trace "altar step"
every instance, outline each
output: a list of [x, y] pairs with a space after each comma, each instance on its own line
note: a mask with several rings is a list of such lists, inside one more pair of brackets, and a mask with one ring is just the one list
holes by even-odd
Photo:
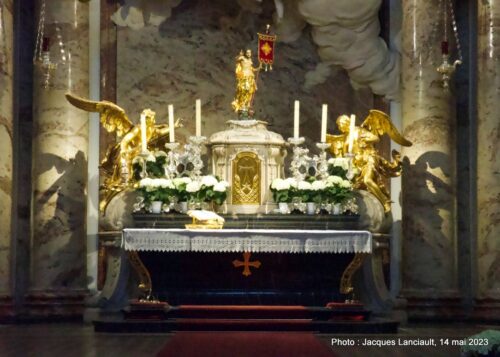
[[94, 321], [95, 332], [160, 332], [183, 331], [312, 331], [328, 333], [397, 333], [398, 323], [394, 321], [370, 318], [370, 311], [364, 309], [361, 305], [353, 304], [333, 304], [330, 308], [324, 307], [292, 306], [253, 306], [231, 305], [182, 305], [174, 307], [158, 308], [144, 306], [129, 308], [124, 311], [124, 318], [117, 318]]
[[[326, 320], [351, 320], [366, 321], [370, 315], [370, 311], [364, 309], [361, 305], [355, 304], [336, 304], [336, 306], [331, 306], [330, 308], [309, 306], [309, 307], [297, 305], [293, 306], [267, 305], [182, 305], [170, 308], [167, 313], [168, 318], [184, 319], [188, 318], [225, 319], [303, 319]], [[132, 317], [129, 310], [128, 318], [134, 318], [132, 314]]]
[[94, 328], [96, 332], [131, 333], [166, 333], [176, 331], [306, 331], [322, 333], [371, 334], [397, 334], [398, 322], [390, 320], [378, 319], [367, 321], [317, 321], [309, 319], [168, 319], [163, 321], [131, 320], [106, 320], [94, 321]]

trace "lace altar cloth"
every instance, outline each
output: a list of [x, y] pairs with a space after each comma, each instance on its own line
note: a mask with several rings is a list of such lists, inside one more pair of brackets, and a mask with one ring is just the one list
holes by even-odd
[[198, 230], [178, 229], [124, 229], [122, 236], [122, 247], [128, 251], [195, 252], [250, 252], [255, 253], [259, 252], [274, 253], [372, 253], [372, 235], [369, 231], [313, 230], [283, 230], [249, 229]]

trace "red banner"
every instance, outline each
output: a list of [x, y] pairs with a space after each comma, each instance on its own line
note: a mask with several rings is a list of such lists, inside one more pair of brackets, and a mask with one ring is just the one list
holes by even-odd
[[258, 33], [258, 56], [259, 62], [268, 65], [272, 65], [274, 61], [274, 46], [276, 39], [276, 35], [262, 34]]

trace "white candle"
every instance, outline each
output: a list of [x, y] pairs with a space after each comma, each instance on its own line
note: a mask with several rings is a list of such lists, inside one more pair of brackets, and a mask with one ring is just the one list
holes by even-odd
[[175, 142], [174, 123], [174, 109], [172, 104], [168, 105], [169, 124], [169, 129], [170, 143], [174, 143]]
[[356, 118], [354, 114], [352, 114], [350, 118], [350, 124], [348, 142], [348, 153], [352, 153], [354, 139], [355, 131], [355, 118]]
[[200, 137], [201, 135], [201, 101], [202, 100], [198, 99], [196, 101], [196, 136]]
[[298, 139], [299, 137], [299, 118], [300, 106], [300, 102], [297, 100], [295, 100], [294, 105], [294, 139]]
[[321, 132], [321, 142], [324, 143], [326, 142], [327, 121], [328, 111], [328, 106], [327, 104], [323, 104], [322, 107], [322, 113]]
[[146, 129], [147, 131], [146, 122], [146, 117], [144, 113], [141, 113], [140, 121], [141, 129], [141, 135], [142, 151], [145, 152], [147, 151], [147, 138]]

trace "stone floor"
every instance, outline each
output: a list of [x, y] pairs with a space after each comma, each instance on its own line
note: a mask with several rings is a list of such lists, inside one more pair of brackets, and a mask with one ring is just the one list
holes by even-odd
[[[77, 324], [35, 324], [31, 325], [0, 325], [0, 357], [57, 357], [62, 356], [83, 357], [106, 356], [131, 357], [154, 356], [166, 343], [171, 335], [167, 334], [114, 334], [94, 333], [91, 325]], [[350, 356], [367, 356], [373, 357], [384, 356], [460, 356], [459, 348], [448, 346], [439, 346], [441, 338], [457, 339], [472, 335], [487, 329], [500, 329], [499, 326], [453, 324], [455, 325], [422, 325], [402, 327], [398, 336], [386, 335], [369, 336], [337, 335], [317, 335], [329, 346], [333, 337], [341, 341], [354, 340], [356, 344], [361, 344], [365, 338], [377, 341], [413, 338], [423, 339], [433, 338], [438, 346], [434, 347], [387, 347], [335, 346], [331, 347], [337, 357]]]

